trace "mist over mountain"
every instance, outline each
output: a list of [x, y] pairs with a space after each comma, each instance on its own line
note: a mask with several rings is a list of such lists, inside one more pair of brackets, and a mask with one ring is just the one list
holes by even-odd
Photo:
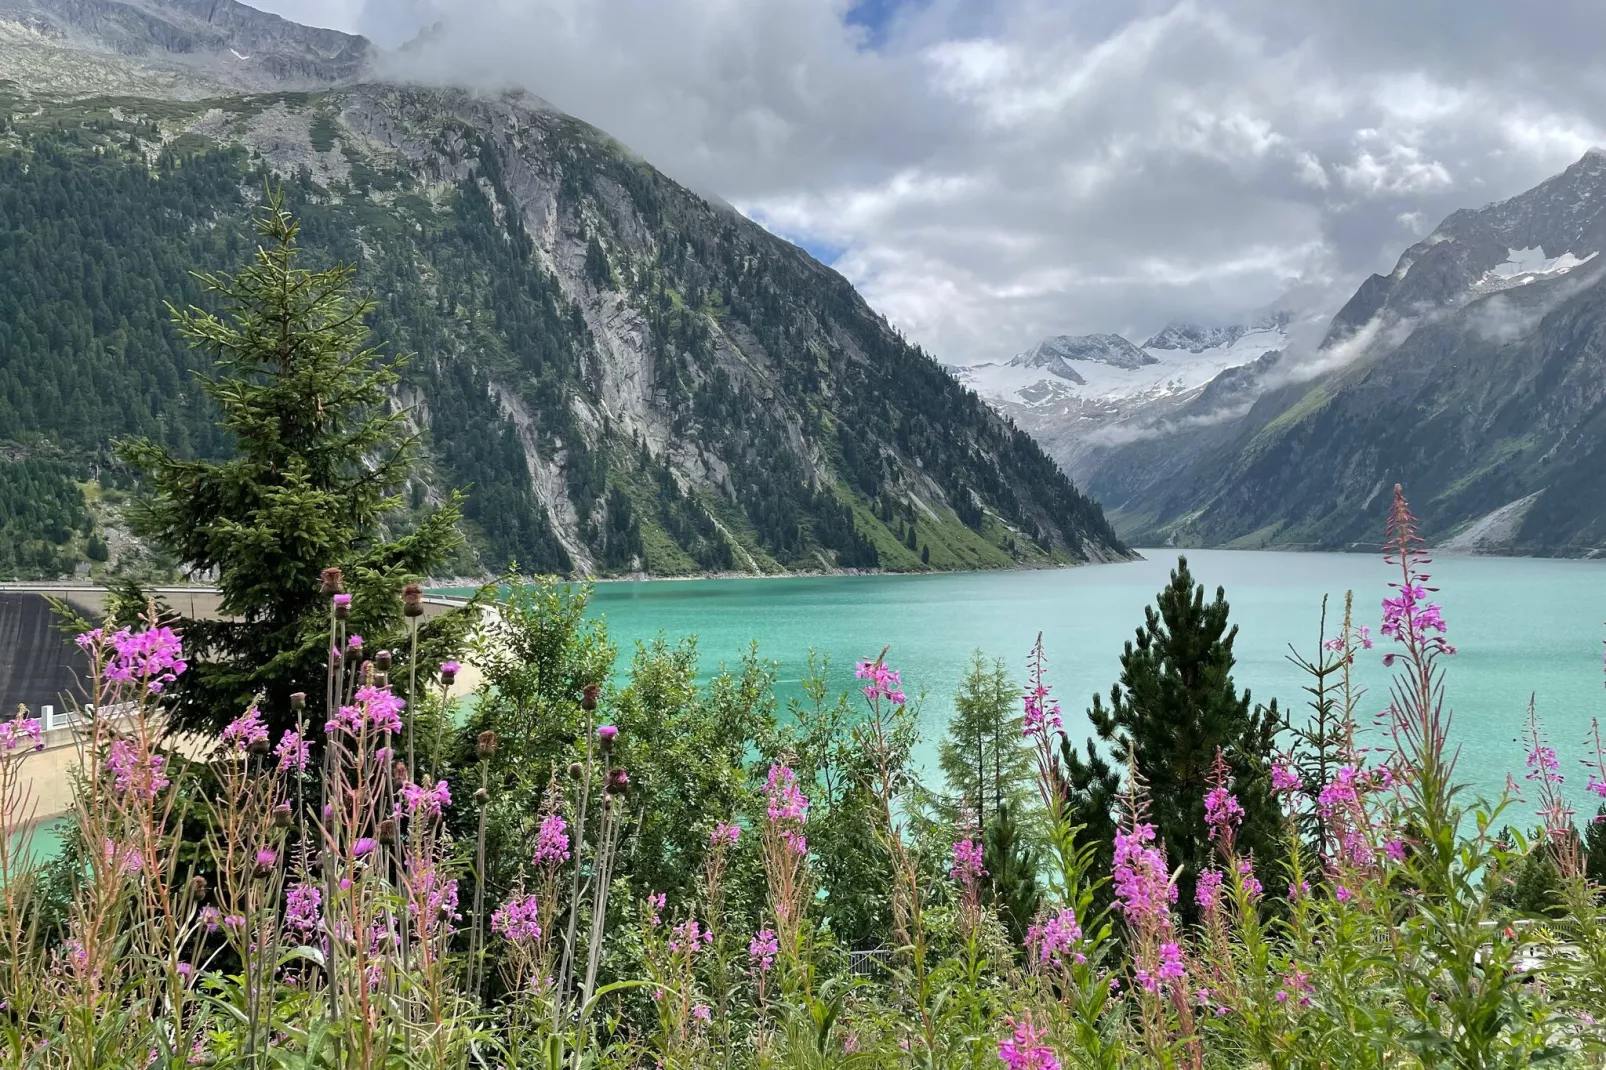
[[1374, 549], [1393, 483], [1406, 484], [1430, 538], [1448, 550], [1563, 555], [1597, 554], [1606, 543], [1606, 283], [1600, 255], [1606, 244], [1606, 154], [1593, 149], [1566, 170], [1523, 194], [1483, 207], [1457, 211], [1401, 255], [1393, 271], [1368, 278], [1332, 319], [1316, 347], [1293, 346], [1232, 368], [1164, 412], [1139, 413], [1101, 428], [1103, 438], [1067, 454], [1051, 436], [1043, 441], [1112, 513], [1119, 530], [1139, 544], [1356, 549]]

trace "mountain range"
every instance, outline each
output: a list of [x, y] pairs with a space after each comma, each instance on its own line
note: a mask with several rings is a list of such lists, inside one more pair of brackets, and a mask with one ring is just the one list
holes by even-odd
[[469, 486], [464, 575], [502, 569], [600, 574], [971, 568], [1116, 560], [1130, 555], [1095, 503], [1079, 492], [1029, 435], [995, 413], [898, 334], [840, 276], [727, 207], [687, 191], [599, 131], [526, 94], [489, 95], [395, 82], [390, 58], [362, 38], [301, 26], [228, 0], [0, 0], [0, 576], [53, 575], [93, 560], [108, 568], [169, 567], [128, 535], [121, 508], [138, 487], [108, 451], [118, 435], [146, 434], [199, 457], [228, 450], [191, 376], [208, 368], [174, 336], [163, 306], [204, 300], [190, 272], [233, 268], [251, 254], [249, 221], [267, 183], [283, 184], [312, 263], [352, 262], [376, 297], [375, 338], [410, 357], [399, 394], [427, 445], [427, 461], [408, 488], [411, 508], [422, 510], [452, 487]]
[[[1028, 425], [1079, 483], [1106, 506], [1119, 531], [1136, 545], [1376, 549], [1394, 484], [1404, 485], [1430, 542], [1450, 551], [1593, 556], [1606, 545], [1606, 257], [1606, 153], [1594, 149], [1560, 174], [1508, 200], [1455, 213], [1401, 255], [1392, 271], [1367, 278], [1313, 341], [1267, 338], [1259, 353], [1233, 349], [1252, 335], [1183, 329], [1176, 332], [1229, 366], [1217, 370], [1187, 363], [1193, 344], [1174, 352], [1186, 370], [1171, 372], [1153, 338], [1139, 349], [1163, 362], [1149, 368], [1166, 380], [1091, 399], [1089, 386], [1062, 386], [1063, 378], [1008, 391], [983, 388], [992, 404]], [[977, 372], [970, 380], [985, 383], [1022, 361]]]

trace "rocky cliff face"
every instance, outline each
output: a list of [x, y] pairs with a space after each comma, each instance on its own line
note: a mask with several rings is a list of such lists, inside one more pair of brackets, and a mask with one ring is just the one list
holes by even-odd
[[[211, 269], [238, 262], [241, 229], [265, 179], [286, 183], [313, 257], [353, 260], [378, 297], [377, 335], [414, 354], [402, 398], [429, 439], [431, 463], [411, 491], [420, 506], [453, 485], [471, 484], [472, 569], [504, 566], [603, 573], [969, 567], [1116, 559], [1127, 553], [1094, 504], [1077, 492], [1029, 437], [997, 417], [924, 354], [902, 342], [840, 276], [728, 209], [690, 194], [595, 130], [527, 98], [373, 84], [184, 101], [195, 87], [218, 79], [219, 47], [251, 56], [250, 78], [338, 82], [364, 69], [366, 41], [304, 29], [220, 0], [0, 0], [9, 49], [103, 66], [151, 97], [86, 97], [75, 73], [0, 84], [0, 159], [17, 185], [11, 225], [69, 232], [84, 257], [122, 264], [154, 244], [157, 268], [129, 266], [126, 287], [162, 288], [167, 261]], [[99, 320], [81, 290], [0, 258], [0, 289], [13, 280], [39, 304], [89, 325], [71, 341], [28, 335], [29, 353], [0, 354], [0, 374], [17, 376], [15, 437], [25, 449], [51, 439], [90, 461], [99, 447], [83, 427], [189, 435], [206, 450], [206, 414], [153, 391], [142, 409], [110, 404], [103, 376], [134, 376], [128, 387], [186, 374], [187, 357], [146, 310], [138, 338], [114, 343], [151, 368], [86, 359], [81, 346], [110, 347], [116, 324]], [[71, 425], [36, 397], [84, 396], [87, 414]], [[25, 304], [0, 302], [0, 330], [28, 331]], [[72, 204], [50, 196], [51, 182], [84, 189]]]
[[227, 92], [325, 88], [362, 77], [376, 53], [365, 38], [299, 25], [232, 0], [0, 0], [0, 75], [41, 91], [120, 93], [151, 92], [191, 99]]

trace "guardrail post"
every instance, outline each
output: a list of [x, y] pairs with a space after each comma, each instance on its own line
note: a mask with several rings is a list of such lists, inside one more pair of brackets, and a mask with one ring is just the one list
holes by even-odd
[[48, 732], [53, 730], [55, 726], [55, 713], [53, 705], [43, 705], [41, 708], [41, 717], [43, 724], [43, 731]]

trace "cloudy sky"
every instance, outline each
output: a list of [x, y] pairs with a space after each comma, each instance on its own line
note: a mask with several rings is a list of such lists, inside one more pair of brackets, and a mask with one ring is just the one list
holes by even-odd
[[391, 47], [444, 18], [414, 73], [439, 79], [521, 85], [611, 133], [674, 177], [723, 199], [843, 271], [877, 308], [941, 359], [959, 364], [1011, 355], [1048, 334], [1116, 331], [1139, 340], [1171, 318], [1213, 317], [1270, 303], [1296, 283], [1348, 291], [1365, 272], [1389, 269], [1400, 252], [1451, 211], [1510, 196], [1561, 169], [1606, 137], [1606, 5], [1597, 0], [803, 0], [250, 0], [295, 20], [363, 33]]

